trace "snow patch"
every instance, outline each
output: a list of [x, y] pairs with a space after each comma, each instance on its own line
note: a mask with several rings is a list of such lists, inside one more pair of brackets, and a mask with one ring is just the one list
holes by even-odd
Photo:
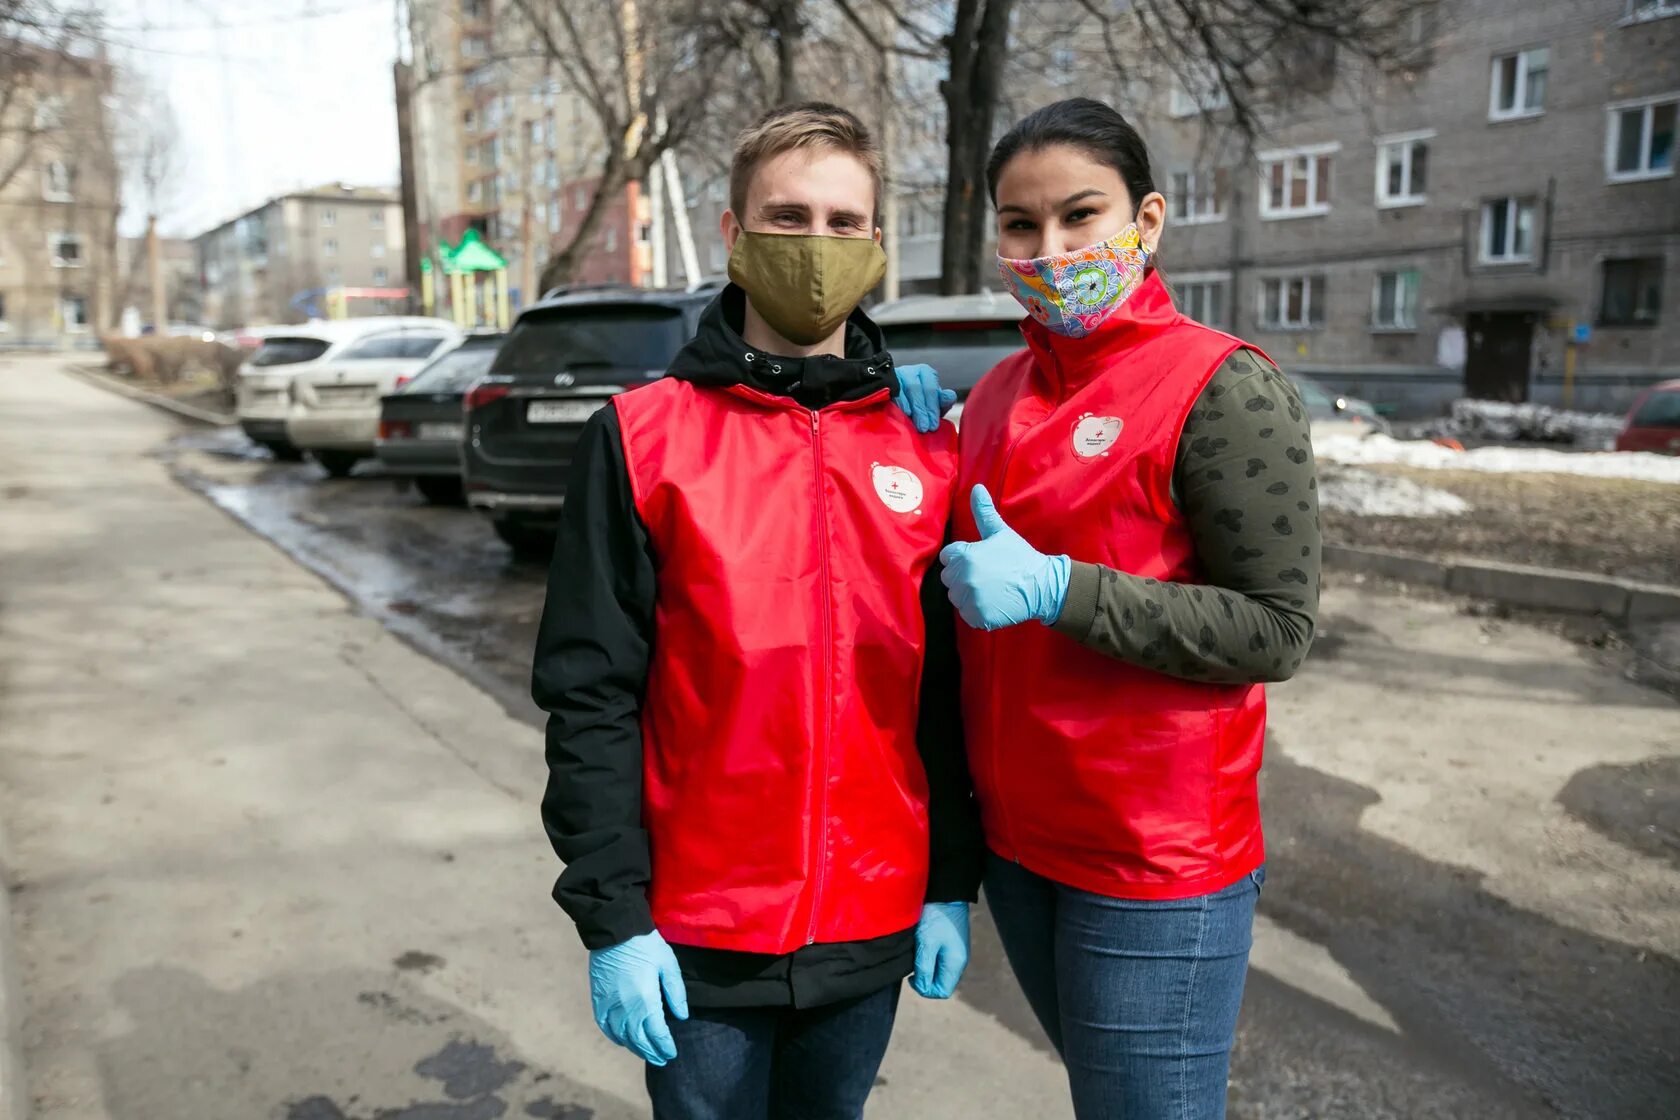
[[1643, 452], [1567, 452], [1532, 448], [1486, 447], [1461, 452], [1428, 441], [1404, 441], [1380, 434], [1364, 436], [1329, 435], [1313, 441], [1315, 457], [1323, 461], [1346, 464], [1390, 463], [1424, 469], [1474, 470], [1496, 473], [1547, 473], [1680, 484], [1680, 458]]
[[1361, 469], [1328, 465], [1320, 469], [1319, 480], [1320, 503], [1323, 508], [1357, 516], [1423, 517], [1456, 516], [1469, 512], [1472, 507], [1462, 498], [1445, 490], [1420, 484], [1410, 479]]

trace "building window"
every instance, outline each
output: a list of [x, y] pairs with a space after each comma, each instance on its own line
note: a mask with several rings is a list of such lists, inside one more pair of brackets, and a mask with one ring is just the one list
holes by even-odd
[[481, 204], [483, 196], [483, 190], [482, 181], [475, 179], [468, 184], [467, 193], [467, 201], [471, 204]]
[[1313, 329], [1322, 327], [1324, 322], [1323, 300], [1324, 279], [1317, 275], [1293, 275], [1262, 279], [1260, 290], [1260, 326], [1271, 329]]
[[616, 228], [610, 227], [606, 230], [603, 245], [604, 250], [610, 253], [616, 251], [617, 245]]
[[1331, 155], [1340, 148], [1334, 143], [1286, 151], [1261, 152], [1259, 156], [1262, 168], [1260, 195], [1260, 216], [1264, 219], [1290, 218], [1325, 214], [1329, 212], [1331, 199]]
[[331, 209], [325, 209], [321, 211], [321, 226], [325, 228], [335, 227], [336, 223], [336, 212]]
[[85, 296], [72, 295], [61, 298], [60, 306], [63, 329], [68, 332], [81, 333], [88, 328], [88, 302]]
[[46, 201], [59, 202], [74, 202], [74, 172], [70, 165], [62, 161], [55, 160], [48, 163], [43, 169], [43, 197]]
[[1381, 330], [1415, 330], [1420, 280], [1420, 273], [1415, 270], [1385, 271], [1377, 273], [1373, 287], [1372, 326]]
[[385, 211], [381, 208], [376, 208], [370, 212], [370, 226], [374, 228], [384, 228], [385, 224]]
[[1179, 310], [1190, 318], [1207, 326], [1222, 327], [1226, 320], [1225, 306], [1227, 282], [1225, 277], [1198, 277], [1193, 275], [1173, 278], [1173, 285]]
[[580, 186], [574, 189], [573, 202], [573, 209], [581, 211], [586, 208], [588, 201], [588, 197], [584, 188]]
[[483, 59], [489, 56], [489, 47], [487, 42], [484, 38], [477, 36], [468, 36], [461, 39], [461, 53], [463, 57], [474, 59]]
[[54, 267], [81, 267], [84, 263], [81, 241], [78, 234], [67, 232], [59, 232], [49, 235], [48, 240], [49, 253]]
[[1492, 62], [1489, 116], [1491, 120], [1513, 119], [1538, 115], [1543, 112], [1549, 62], [1549, 48], [1540, 47], [1495, 57]]
[[330, 257], [336, 255], [338, 246], [335, 239], [328, 238], [323, 240], [322, 245], [323, 255]]
[[552, 191], [558, 189], [560, 180], [557, 160], [551, 156], [545, 160], [544, 171], [544, 179], [547, 189]]
[[1628, 0], [1625, 21], [1630, 22], [1638, 22], [1670, 16], [1680, 15], [1680, 0]]
[[326, 283], [330, 286], [335, 286], [340, 283], [341, 275], [340, 269], [336, 266], [332, 266], [325, 270]]
[[1378, 142], [1376, 181], [1377, 187], [1377, 204], [1380, 208], [1419, 205], [1426, 201], [1429, 142], [1435, 134], [1431, 131], [1382, 138]]
[[1229, 94], [1216, 69], [1202, 65], [1178, 76], [1172, 86], [1169, 99], [1169, 112], [1173, 117], [1182, 118], [1206, 112], [1210, 112], [1229, 107]]
[[378, 267], [373, 269], [372, 274], [372, 281], [375, 286], [383, 286], [389, 282], [389, 273], [387, 267]]
[[561, 217], [559, 201], [551, 198], [547, 204], [547, 215], [548, 231], [550, 235], [557, 235], [561, 229]]
[[533, 119], [528, 122], [528, 138], [530, 145], [535, 147], [543, 143], [543, 122], [539, 119]]
[[1609, 107], [1609, 125], [1606, 149], [1607, 173], [1611, 182], [1624, 182], [1666, 177], [1673, 173], [1674, 149], [1677, 110], [1680, 106], [1680, 94], [1669, 94], [1662, 97], [1617, 103]]
[[370, 257], [373, 259], [382, 259], [386, 254], [386, 245], [382, 243], [374, 243], [370, 249]]
[[1603, 326], [1652, 326], [1659, 318], [1664, 260], [1660, 257], [1605, 260], [1603, 264], [1601, 296], [1597, 322]]
[[1534, 238], [1534, 200], [1507, 197], [1490, 200], [1484, 203], [1482, 214], [1481, 259], [1489, 263], [1525, 262], [1532, 259]]
[[556, 122], [553, 116], [549, 116], [543, 121], [544, 133], [543, 145], [547, 150], [554, 151], [557, 146], [557, 133]]
[[33, 128], [38, 131], [51, 131], [62, 127], [64, 119], [64, 98], [54, 95], [49, 95], [41, 98], [34, 107]]
[[1171, 177], [1172, 201], [1172, 218], [1182, 224], [1198, 224], [1219, 221], [1225, 218], [1225, 200], [1227, 193], [1226, 172], [1222, 169], [1174, 172]]

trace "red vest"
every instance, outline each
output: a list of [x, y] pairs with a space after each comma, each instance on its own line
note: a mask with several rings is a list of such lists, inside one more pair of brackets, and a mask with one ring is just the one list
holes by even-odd
[[920, 585], [944, 540], [957, 466], [955, 429], [921, 436], [882, 393], [815, 412], [746, 387], [707, 388], [668, 378], [615, 398], [635, 506], [650, 535], [657, 568], [656, 632], [641, 722], [644, 740], [643, 818], [652, 849], [651, 905], [657, 928], [672, 943], [763, 953], [784, 953], [806, 944], [872, 938], [911, 928], [919, 918], [928, 876], [927, 783], [914, 735], [924, 644]]
[[[1220, 889], [1260, 865], [1263, 849], [1256, 785], [1266, 724], [1263, 687], [1196, 684], [1110, 658], [1036, 622], [987, 633], [958, 626], [964, 679], [965, 732], [989, 844], [995, 852], [1053, 880], [1107, 896], [1146, 899], [1189, 897]], [[962, 417], [960, 494], [984, 482], [1007, 523], [1039, 550], [1166, 582], [1204, 583], [1187, 525], [1169, 489], [1186, 415], [1220, 363], [1243, 343], [1180, 316], [1154, 273], [1115, 315], [1085, 339], [1053, 336], [1034, 321], [1023, 324], [1030, 349], [1002, 361], [974, 389]], [[956, 502], [958, 539], [977, 539], [967, 499]]]

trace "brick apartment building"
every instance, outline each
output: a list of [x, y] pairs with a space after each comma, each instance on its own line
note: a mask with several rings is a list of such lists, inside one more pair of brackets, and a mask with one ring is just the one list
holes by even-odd
[[7, 41], [0, 44], [15, 91], [0, 110], [0, 174], [11, 173], [0, 186], [0, 347], [89, 345], [100, 330], [109, 328], [116, 316], [118, 179], [112, 129], [105, 102], [112, 86], [112, 70], [104, 60]]
[[1404, 413], [1430, 412], [1457, 395], [1559, 403], [1570, 380], [1574, 406], [1618, 411], [1647, 383], [1680, 375], [1680, 178], [1674, 174], [1676, 114], [1680, 101], [1680, 0], [1444, 0], [1422, 34], [1415, 67], [1385, 79], [1372, 76], [1364, 96], [1329, 90], [1273, 124], [1251, 160], [1210, 160], [1196, 100], [1181, 89], [1144, 116], [1171, 219], [1162, 261], [1186, 311], [1265, 347], [1282, 364]]
[[[404, 288], [405, 248], [401, 205], [394, 190], [333, 184], [279, 196], [194, 238], [203, 288], [205, 323], [217, 327], [299, 322], [326, 314], [324, 290], [340, 287], [391, 289]], [[404, 311], [407, 304], [400, 297], [385, 301], [352, 302], [349, 311], [354, 315]]]
[[[415, 0], [409, 22], [414, 63], [413, 133], [421, 241], [431, 251], [441, 238], [454, 243], [466, 228], [475, 228], [509, 263], [509, 286], [515, 307], [533, 299], [543, 264], [566, 243], [597, 189], [602, 141], [595, 117], [520, 37], [522, 23], [509, 0]], [[648, 198], [634, 182], [609, 202], [575, 278], [578, 282], [647, 285], [652, 279]]]

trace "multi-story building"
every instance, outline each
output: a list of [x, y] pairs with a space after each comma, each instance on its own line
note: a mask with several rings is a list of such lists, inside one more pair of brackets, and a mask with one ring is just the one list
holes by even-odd
[[1407, 414], [1428, 411], [1459, 395], [1620, 411], [1644, 384], [1680, 375], [1680, 182], [1675, 173], [1676, 114], [1680, 107], [1680, 3], [1675, 0], [1444, 0], [1425, 24], [1414, 64], [1386, 75], [1361, 71], [1354, 91], [1326, 89], [1272, 115], [1257, 151], [1221, 160], [1198, 112], [1220, 122], [1218, 94], [1192, 95], [1182, 86], [1143, 117], [1170, 215], [1161, 264], [1186, 312], [1257, 343], [1282, 364]]
[[[403, 288], [405, 249], [401, 206], [395, 191], [385, 188], [357, 187], [334, 183], [277, 197], [196, 237], [206, 322], [219, 328], [250, 324], [299, 322], [326, 314], [326, 291], [337, 288], [398, 290]], [[401, 294], [349, 302], [349, 314], [374, 314], [405, 310], [408, 301]]]
[[8, 42], [0, 45], [9, 59], [28, 62], [7, 68], [7, 82], [17, 82], [0, 108], [0, 346], [52, 346], [90, 344], [98, 331], [111, 327], [115, 314], [118, 177], [107, 102], [113, 73], [105, 61]]
[[[516, 306], [535, 298], [543, 264], [567, 243], [598, 189], [604, 142], [597, 121], [584, 99], [567, 88], [533, 45], [527, 29], [509, 0], [414, 0], [410, 21], [415, 87], [412, 97], [416, 183], [421, 237], [429, 251], [441, 240], [456, 241], [467, 228], [474, 228], [508, 261], [510, 294]], [[608, 201], [573, 279], [583, 284], [612, 282], [643, 286], [652, 281], [648, 201], [639, 184], [631, 182]]]

